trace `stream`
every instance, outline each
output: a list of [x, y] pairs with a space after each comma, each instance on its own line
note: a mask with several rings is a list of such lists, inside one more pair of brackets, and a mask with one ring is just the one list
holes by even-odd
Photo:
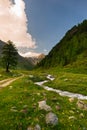
[[61, 96], [66, 96], [71, 98], [75, 98], [83, 100], [87, 100], [87, 96], [81, 95], [83, 94], [74, 93], [66, 91], [64, 91], [57, 89], [51, 88], [47, 86], [44, 85], [45, 82], [46, 84], [49, 80], [53, 81], [55, 78], [50, 75], [48, 75], [47, 78], [48, 80], [37, 82], [35, 82], [35, 84], [40, 86], [41, 87], [42, 87], [47, 90], [50, 91], [52, 91], [57, 93]]

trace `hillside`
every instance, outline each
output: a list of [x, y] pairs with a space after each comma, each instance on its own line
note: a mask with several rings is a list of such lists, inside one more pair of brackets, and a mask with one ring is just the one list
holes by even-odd
[[50, 68], [48, 67], [63, 66], [69, 65], [76, 66], [83, 66], [83, 64], [86, 68], [87, 64], [87, 20], [84, 20], [80, 25], [79, 23], [76, 27], [76, 25], [69, 30], [57, 45], [53, 47], [51, 51], [49, 53], [38, 65], [40, 67], [46, 67]]
[[[20, 69], [31, 69], [35, 66], [29, 61], [31, 60], [29, 60], [26, 58], [25, 58], [18, 54], [18, 63], [17, 68]], [[2, 49], [3, 47], [6, 43], [0, 40], [0, 55], [1, 57]]]

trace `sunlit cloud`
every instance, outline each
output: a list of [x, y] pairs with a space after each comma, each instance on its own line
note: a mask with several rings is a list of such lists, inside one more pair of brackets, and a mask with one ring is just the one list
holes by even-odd
[[26, 57], [37, 57], [41, 55], [41, 53], [32, 52], [29, 52], [25, 53], [19, 53], [21, 56]]
[[7, 42], [9, 40], [13, 41], [17, 47], [23, 47], [34, 48], [36, 47], [36, 43], [35, 39], [32, 38], [31, 34], [28, 33], [27, 24], [27, 19], [25, 11], [25, 4], [23, 0], [14, 0], [14, 4], [12, 1], [13, 0], [0, 0], [0, 40], [6, 41]]

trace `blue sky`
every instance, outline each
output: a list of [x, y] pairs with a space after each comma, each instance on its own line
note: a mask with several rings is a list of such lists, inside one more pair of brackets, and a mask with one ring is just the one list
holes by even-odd
[[6, 0], [5, 2], [2, 0], [0, 0], [0, 40], [7, 42], [9, 40], [10, 40], [15, 44], [17, 48], [20, 53], [25, 53], [32, 52], [31, 54], [31, 56], [33, 52], [42, 53], [43, 53], [47, 54], [52, 48], [54, 46], [61, 40], [67, 31], [73, 27], [75, 25], [82, 22], [85, 19], [87, 19], [87, 0]]
[[64, 35], [72, 26], [76, 25], [81, 22], [85, 19], [87, 18], [87, 0], [25, 0], [26, 7], [26, 11], [28, 20], [28, 30], [32, 37], [36, 39], [37, 45], [38, 46], [35, 50], [35, 51], [40, 52], [44, 52], [44, 50], [47, 50], [48, 53], [54, 45], [55, 46], [60, 40]]

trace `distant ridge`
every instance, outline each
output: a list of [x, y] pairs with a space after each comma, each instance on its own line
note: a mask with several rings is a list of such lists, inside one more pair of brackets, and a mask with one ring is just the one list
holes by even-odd
[[60, 42], [55, 45], [57, 46], [54, 46], [47, 56], [38, 64], [38, 67], [44, 67], [46, 68], [58, 66], [65, 66], [70, 64], [76, 66], [81, 66], [85, 65], [86, 68], [87, 64], [87, 20], [84, 20], [80, 25], [79, 23], [76, 27], [76, 25], [69, 30], [61, 40]]
[[30, 61], [34, 66], [38, 64], [41, 60], [45, 58], [45, 54], [41, 53], [27, 52], [29, 53], [21, 54], [20, 52], [20, 55]]

